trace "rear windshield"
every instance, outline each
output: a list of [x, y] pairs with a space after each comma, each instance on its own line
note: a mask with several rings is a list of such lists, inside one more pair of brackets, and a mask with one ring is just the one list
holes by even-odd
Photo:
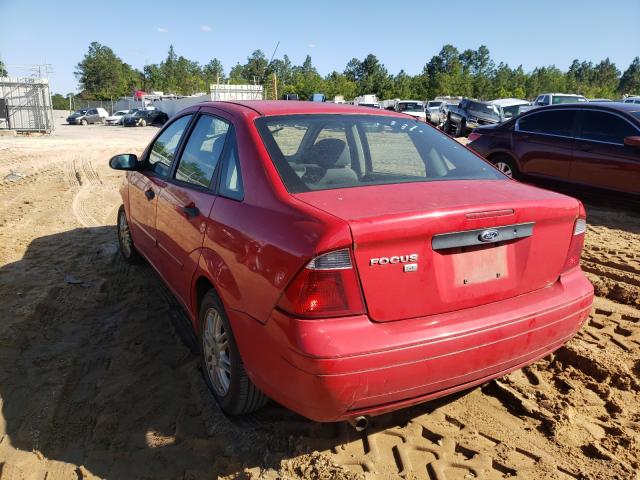
[[563, 104], [567, 103], [586, 102], [586, 98], [582, 97], [572, 96], [554, 95], [552, 98], [552, 104]]
[[497, 108], [494, 104], [489, 104], [470, 101], [468, 105], [468, 110], [477, 114], [482, 114], [491, 117], [499, 118], [499, 113]]
[[415, 102], [403, 102], [398, 104], [398, 111], [402, 112], [407, 111], [413, 111], [415, 112], [419, 111], [423, 111], [423, 106], [421, 103]]
[[339, 188], [426, 181], [473, 179], [505, 179], [505, 177], [488, 164], [447, 136], [417, 120], [379, 115], [295, 115], [258, 118], [256, 123], [266, 147], [288, 191], [292, 193]]

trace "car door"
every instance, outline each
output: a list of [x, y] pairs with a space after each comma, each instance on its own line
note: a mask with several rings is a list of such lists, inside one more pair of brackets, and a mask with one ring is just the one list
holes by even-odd
[[520, 170], [523, 174], [563, 180], [569, 180], [569, 175], [574, 141], [573, 136], [577, 115], [575, 109], [547, 109], [534, 111], [519, 118], [516, 122], [512, 138], [513, 144], [512, 149], [519, 161]]
[[91, 124], [96, 123], [98, 120], [98, 113], [96, 109], [90, 109], [87, 111], [86, 118], [88, 123]]
[[224, 152], [225, 144], [231, 127], [229, 122], [208, 113], [202, 113], [194, 121], [169, 180], [159, 196], [157, 215], [157, 234], [159, 253], [158, 269], [174, 293], [188, 305], [191, 278], [197, 266], [209, 215], [216, 198], [214, 182], [218, 164]]
[[640, 149], [624, 145], [624, 138], [630, 136], [639, 136], [640, 132], [632, 123], [620, 115], [604, 111], [592, 110], [583, 110], [580, 117], [579, 126], [570, 177], [571, 181], [585, 185], [636, 194], [640, 193]]
[[143, 166], [141, 170], [129, 173], [129, 207], [130, 225], [134, 242], [139, 251], [153, 263], [157, 257], [156, 252], [156, 217], [157, 201], [161, 191], [164, 187], [179, 145], [193, 114], [188, 114], [178, 118], [164, 129], [155, 139], [143, 154], [142, 161]]

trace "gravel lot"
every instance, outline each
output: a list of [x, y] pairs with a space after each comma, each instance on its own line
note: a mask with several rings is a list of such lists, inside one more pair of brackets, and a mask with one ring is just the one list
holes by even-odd
[[107, 168], [107, 160], [115, 153], [140, 153], [158, 129], [63, 125], [64, 113], [56, 113], [60, 124], [52, 136], [0, 137], [0, 395], [0, 480], [102, 478], [120, 479], [301, 478], [358, 478], [457, 479], [480, 478], [563, 479], [640, 479], [640, 214], [626, 208], [588, 202], [589, 223], [583, 265], [599, 294], [589, 324], [565, 347], [534, 365], [469, 392], [376, 418], [366, 434], [358, 434], [345, 424], [315, 424], [273, 404], [251, 417], [231, 421], [220, 412], [201, 379], [197, 361], [179, 339], [174, 326], [176, 303], [147, 265], [128, 267], [117, 254], [115, 216], [120, 200], [117, 188], [123, 177]]

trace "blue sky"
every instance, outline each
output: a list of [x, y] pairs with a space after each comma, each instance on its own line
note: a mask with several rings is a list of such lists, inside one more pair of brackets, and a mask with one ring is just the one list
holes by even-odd
[[640, 0], [620, 0], [605, 2], [601, 0], [503, 0], [411, 1], [395, 2], [374, 0], [353, 2], [328, 0], [320, 2], [296, 1], [189, 1], [175, 2], [157, 1], [56, 2], [37, 0], [0, 0], [0, 54], [12, 75], [28, 74], [13, 65], [51, 63], [55, 72], [51, 75], [52, 91], [63, 93], [78, 90], [73, 68], [84, 55], [91, 40], [110, 46], [124, 61], [140, 69], [147, 63], [158, 63], [165, 58], [169, 45], [173, 44], [178, 54], [205, 63], [215, 56], [222, 61], [226, 72], [239, 61], [243, 62], [254, 49], [261, 48], [269, 58], [276, 44], [280, 40], [277, 57], [287, 53], [294, 63], [301, 63], [308, 53], [321, 74], [342, 70], [352, 57], [362, 58], [374, 52], [393, 74], [402, 69], [411, 74], [420, 72], [425, 63], [447, 42], [462, 50], [486, 44], [495, 62], [503, 61], [513, 66], [521, 64], [528, 71], [537, 66], [554, 64], [565, 70], [574, 58], [597, 62], [608, 56], [623, 71], [635, 56], [640, 54]]

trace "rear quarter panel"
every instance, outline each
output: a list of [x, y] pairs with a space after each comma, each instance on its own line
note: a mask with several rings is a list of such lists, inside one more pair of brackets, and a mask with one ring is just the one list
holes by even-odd
[[198, 275], [205, 275], [214, 286], [226, 307], [245, 313], [262, 323], [266, 322], [284, 290], [298, 271], [314, 256], [321, 252], [351, 245], [352, 239], [347, 223], [295, 199], [285, 189], [253, 123], [255, 113], [246, 112], [235, 116], [209, 107], [207, 110], [234, 123], [245, 195], [242, 201], [219, 197], [214, 204], [206, 229]]

